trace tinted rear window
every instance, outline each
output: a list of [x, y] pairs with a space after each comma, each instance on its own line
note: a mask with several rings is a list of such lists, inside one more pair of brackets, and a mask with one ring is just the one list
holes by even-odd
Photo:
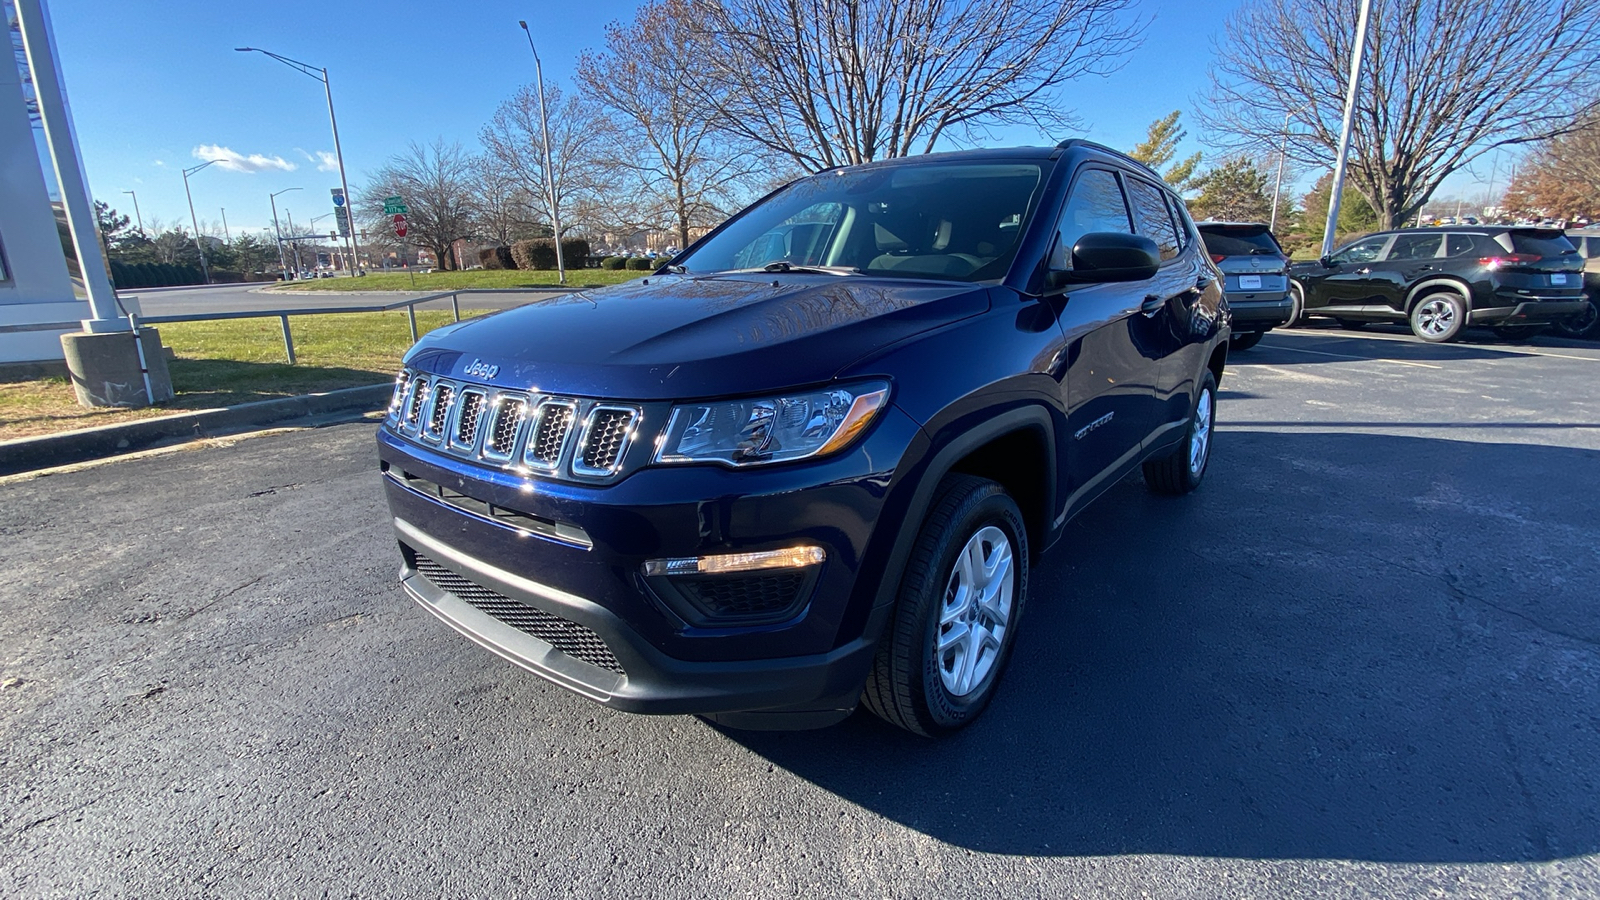
[[1543, 257], [1550, 258], [1576, 253], [1576, 249], [1563, 233], [1551, 231], [1541, 232], [1520, 232], [1512, 231], [1510, 235], [1514, 252], [1535, 254]]
[[1238, 255], [1250, 255], [1259, 250], [1277, 253], [1282, 251], [1270, 232], [1263, 228], [1254, 227], [1229, 228], [1213, 226], [1202, 226], [1199, 230], [1209, 253], [1213, 255], [1233, 256]]

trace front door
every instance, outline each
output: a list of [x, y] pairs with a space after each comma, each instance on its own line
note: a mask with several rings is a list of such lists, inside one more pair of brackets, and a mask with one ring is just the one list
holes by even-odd
[[[1154, 383], [1159, 366], [1157, 324], [1143, 309], [1149, 282], [1076, 285], [1066, 293], [1061, 302], [1061, 323], [1067, 345], [1065, 389], [1068, 420], [1064, 486], [1068, 495], [1068, 512], [1081, 507], [1114, 481], [1138, 459], [1141, 443], [1155, 421]], [[1071, 269], [1071, 248], [1083, 234], [1102, 232], [1134, 233], [1119, 175], [1107, 169], [1086, 166], [1077, 172], [1058, 223], [1056, 241], [1049, 264], [1051, 269]]]
[[1354, 312], [1371, 303], [1381, 302], [1382, 291], [1377, 287], [1382, 276], [1374, 277], [1372, 268], [1391, 239], [1392, 235], [1376, 235], [1344, 247], [1331, 256], [1328, 261], [1332, 264], [1319, 276], [1306, 283], [1305, 309], [1309, 312], [1346, 310]]

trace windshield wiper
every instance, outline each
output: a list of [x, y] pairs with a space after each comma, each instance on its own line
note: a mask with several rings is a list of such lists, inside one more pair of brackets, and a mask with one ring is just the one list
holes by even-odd
[[850, 275], [861, 274], [861, 270], [855, 267], [845, 266], [819, 266], [795, 265], [786, 261], [777, 261], [765, 265], [758, 271], [771, 272], [787, 272], [807, 274], [821, 274]]

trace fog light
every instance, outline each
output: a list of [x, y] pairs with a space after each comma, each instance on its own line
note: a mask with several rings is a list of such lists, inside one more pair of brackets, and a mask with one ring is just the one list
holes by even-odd
[[825, 550], [812, 545], [779, 550], [715, 555], [710, 556], [651, 560], [644, 562], [644, 574], [648, 576], [710, 574], [719, 574], [777, 569], [801, 568], [822, 563], [825, 559]]

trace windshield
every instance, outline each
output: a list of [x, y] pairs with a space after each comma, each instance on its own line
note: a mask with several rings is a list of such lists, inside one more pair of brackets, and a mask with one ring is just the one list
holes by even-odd
[[1032, 213], [1043, 179], [1042, 163], [943, 162], [823, 173], [797, 182], [753, 208], [703, 244], [673, 261], [693, 274], [771, 267], [775, 270], [827, 267], [830, 272], [979, 282], [1004, 278]]

